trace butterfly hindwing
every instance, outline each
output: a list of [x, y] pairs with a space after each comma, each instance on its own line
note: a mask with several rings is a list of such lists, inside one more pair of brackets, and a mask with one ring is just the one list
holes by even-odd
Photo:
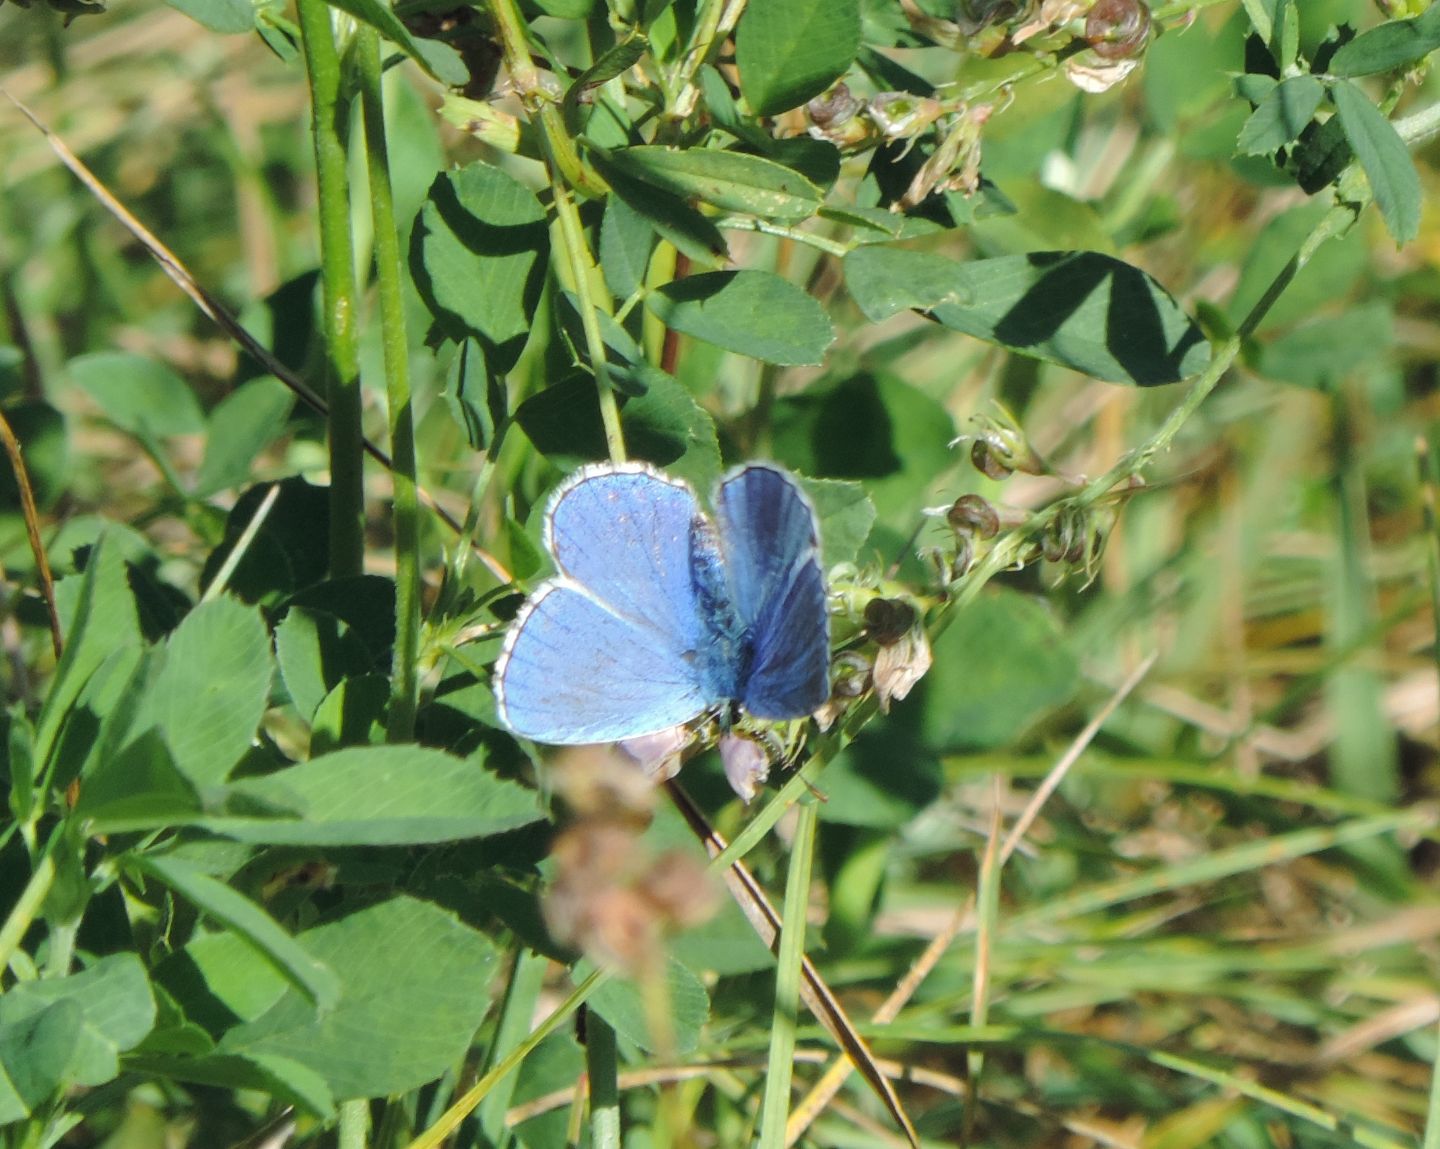
[[751, 465], [738, 469], [720, 485], [716, 500], [716, 511], [735, 610], [752, 637], [752, 659], [740, 701], [757, 719], [785, 719], [807, 716], [829, 697], [829, 637], [825, 582], [819, 558], [818, 529], [813, 509], [797, 482], [787, 473], [773, 466]]
[[692, 665], [676, 651], [656, 642], [654, 632], [616, 614], [581, 587], [563, 577], [540, 586], [516, 618], [495, 669], [494, 682], [500, 717], [515, 734], [550, 744], [580, 744], [616, 741], [663, 730], [689, 720], [711, 703], [703, 696]]

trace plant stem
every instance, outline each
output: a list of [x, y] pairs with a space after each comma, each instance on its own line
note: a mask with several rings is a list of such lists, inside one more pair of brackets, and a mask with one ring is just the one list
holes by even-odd
[[813, 800], [807, 797], [796, 804], [797, 819], [788, 872], [777, 961], [775, 1000], [759, 1141], [760, 1149], [780, 1149], [784, 1146], [786, 1121], [789, 1110], [806, 925], [818, 808]]
[[379, 33], [365, 24], [356, 31], [355, 49], [363, 114], [387, 391], [391, 443], [396, 574], [396, 635], [387, 731], [390, 741], [406, 741], [412, 738], [417, 701], [420, 630], [420, 573], [416, 463], [409, 371], [409, 353], [402, 288], [402, 264], [390, 174], [384, 107]]
[[342, 1103], [339, 1107], [337, 1141], [337, 1149], [367, 1149], [367, 1137], [369, 1125], [369, 1106], [366, 1100], [350, 1100]]
[[621, 1136], [619, 1101], [617, 1047], [615, 1030], [593, 1010], [586, 1015], [586, 1062], [590, 1104], [591, 1144], [594, 1149], [620, 1149]]
[[578, 211], [554, 163], [549, 165], [554, 203], [579, 309], [588, 354], [597, 385], [598, 399], [608, 453], [612, 462], [625, 461], [626, 454], [618, 405], [608, 366], [607, 352], [599, 326], [590, 281], [593, 259], [586, 243]]
[[330, 480], [330, 575], [336, 578], [361, 574], [363, 557], [363, 457], [358, 359], [357, 304], [347, 182], [346, 131], [348, 103], [342, 96], [342, 67], [326, 0], [296, 0], [312, 103], [312, 134], [316, 162], [326, 349]]
[[[56, 877], [56, 866], [52, 851], [60, 831], [59, 827], [36, 862], [34, 871], [0, 930], [0, 979], [25, 934], [42, 908]], [[3, 981], [0, 981], [0, 994], [4, 991]]]

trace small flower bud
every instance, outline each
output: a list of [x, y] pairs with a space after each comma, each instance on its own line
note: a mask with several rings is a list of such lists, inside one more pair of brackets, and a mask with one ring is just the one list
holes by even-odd
[[736, 794], [748, 805], [768, 777], [770, 761], [765, 748], [755, 740], [733, 733], [727, 733], [719, 740], [719, 749], [726, 776]]

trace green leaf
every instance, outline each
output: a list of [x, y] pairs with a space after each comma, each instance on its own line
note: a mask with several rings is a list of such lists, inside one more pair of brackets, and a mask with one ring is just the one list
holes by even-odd
[[1140, 270], [1113, 257], [1093, 252], [1040, 252], [960, 263], [939, 255], [883, 245], [871, 245], [852, 252], [844, 259], [847, 284], [862, 311], [875, 322], [907, 307], [920, 310], [947, 327], [1104, 380], [1150, 386], [1178, 381], [1202, 370], [1210, 356], [1202, 332], [1160, 285]]
[[[124, 647], [138, 648], [141, 642], [138, 619], [119, 546], [101, 537], [90, 551], [83, 575], [63, 579], [57, 586], [57, 599], [67, 640], [36, 723], [35, 749], [36, 761], [46, 767], [88, 683], [99, 667]], [[82, 744], [74, 752], [65, 774], [77, 772], [92, 746], [91, 731], [82, 731]]]
[[[36, 503], [41, 510], [48, 510], [65, 490], [71, 479], [68, 469], [69, 443], [64, 416], [54, 407], [41, 399], [24, 399], [4, 406], [4, 415], [21, 447]], [[19, 512], [21, 508], [18, 486], [11, 465], [0, 466], [0, 511]]]
[[860, 0], [768, 0], [745, 9], [736, 32], [736, 55], [742, 93], [756, 115], [769, 116], [796, 107], [819, 94], [851, 67], [861, 44]]
[[134, 866], [176, 892], [217, 923], [224, 926], [246, 941], [273, 963], [275, 967], [309, 1002], [323, 1010], [331, 1008], [338, 999], [340, 990], [334, 973], [309, 953], [260, 907], [229, 886], [189, 863], [172, 856], [154, 855], [132, 855], [131, 861]]
[[477, 161], [457, 171], [442, 172], [434, 179], [413, 231], [411, 262], [416, 284], [439, 323], [457, 342], [472, 333], [497, 345], [521, 338], [530, 332], [543, 280], [549, 240], [545, 209], [527, 187], [498, 169]]
[[293, 1105], [323, 1121], [333, 1120], [334, 1101], [327, 1082], [311, 1068], [292, 1059], [270, 1054], [235, 1054], [206, 1053], [199, 1056], [177, 1056], [164, 1053], [141, 1053], [127, 1058], [127, 1066], [156, 1079], [266, 1093], [283, 1104]]
[[343, 990], [336, 1006], [319, 1015], [292, 990], [262, 1017], [227, 1032], [218, 1052], [256, 1058], [284, 1057], [304, 1065], [324, 1079], [338, 1100], [404, 1093], [440, 1076], [461, 1060], [488, 1008], [496, 954], [491, 942], [441, 909], [408, 897], [398, 897], [304, 932], [299, 938], [308, 952], [338, 974]]
[[646, 297], [646, 306], [672, 329], [742, 355], [781, 365], [818, 364], [837, 335], [822, 306], [801, 288], [773, 273], [758, 271], [731, 271], [701, 274], [670, 282]]
[[1432, 5], [1425, 13], [1412, 19], [1389, 21], [1362, 33], [1336, 50], [1327, 70], [1334, 76], [1356, 77], [1410, 67], [1440, 47], [1440, 9]]
[[459, 87], [470, 79], [469, 71], [458, 52], [446, 43], [414, 37], [391, 9], [383, 0], [326, 0], [334, 7], [375, 28], [386, 38], [401, 48], [433, 77], [448, 86]]
[[626, 299], [638, 291], [643, 284], [656, 234], [644, 216], [619, 195], [613, 195], [607, 200], [601, 225], [599, 247], [600, 263], [607, 286], [617, 298]]
[[876, 509], [863, 483], [838, 480], [801, 478], [801, 483], [815, 510], [819, 526], [823, 565], [828, 568], [840, 563], [855, 561], [861, 546], [868, 537], [876, 517]]
[[[620, 418], [631, 455], [691, 480], [700, 489], [707, 489], [720, 471], [720, 452], [713, 419], [678, 381], [653, 367], [643, 374], [645, 394], [625, 399]], [[535, 447], [561, 470], [568, 471], [581, 464], [608, 457], [593, 379], [586, 376], [561, 381], [526, 400], [516, 411], [515, 419]]]
[[[0, 1058], [13, 1083], [20, 1084], [6, 1055], [14, 1049], [9, 1043], [22, 1033], [29, 1022], [35, 1025], [28, 1040], [46, 1045], [44, 1050], [32, 1047], [32, 1056], [59, 1060], [59, 1046], [68, 1040], [69, 1053], [60, 1069], [65, 1083], [94, 1087], [114, 1079], [119, 1073], [119, 1054], [137, 1046], [155, 1024], [156, 1008], [144, 967], [135, 954], [116, 954], [99, 959], [89, 968], [62, 978], [33, 980], [17, 984], [0, 1001]], [[67, 1019], [43, 1023], [38, 1020], [58, 1006], [74, 1011], [74, 1023]], [[47, 1075], [56, 1062], [51, 1060], [46, 1068]]]
[[221, 400], [209, 415], [205, 455], [195, 480], [194, 496], [203, 498], [247, 482], [256, 458], [282, 431], [295, 404], [294, 394], [273, 376], [262, 376], [245, 383]]
[[567, 126], [573, 134], [580, 134], [580, 119], [578, 115], [581, 98], [587, 93], [629, 70], [647, 53], [649, 45], [644, 36], [636, 33], [616, 43], [571, 83], [562, 101], [562, 112]]
[[275, 629], [275, 651], [281, 674], [291, 698], [302, 717], [309, 721], [327, 694], [345, 678], [366, 673], [372, 666], [372, 656], [363, 643], [342, 620], [327, 612], [293, 606]]
[[172, 994], [188, 1020], [199, 1024], [212, 1033], [220, 1033], [237, 1022], [254, 1020], [274, 1006], [286, 991], [289, 984], [272, 963], [234, 933], [202, 931], [196, 933], [184, 947], [165, 958], [154, 970], [155, 984]]
[[1016, 592], [1006, 590], [982, 596], [959, 613], [933, 646], [934, 665], [917, 689], [924, 712], [923, 726], [927, 743], [936, 750], [1002, 747], [1013, 743], [1041, 716], [1073, 697], [1080, 675], [1074, 655], [1061, 644], [1059, 626], [1043, 604]]
[[[877, 545], [899, 554], [906, 548], [903, 533], [911, 530], [919, 508], [935, 500], [930, 487], [954, 464], [955, 454], [949, 445], [955, 434], [953, 419], [942, 404], [897, 377], [864, 371], [819, 383], [775, 402], [772, 447], [776, 459], [802, 474], [859, 482], [878, 515]], [[829, 559], [835, 531], [822, 519], [822, 542]], [[854, 537], [865, 523], [857, 520], [846, 543], [863, 541]], [[867, 516], [863, 503], [858, 505], [859, 515]]]
[[238, 34], [253, 31], [256, 25], [254, 5], [248, 0], [166, 0], [167, 4], [187, 15], [211, 31], [223, 34]]
[[385, 717], [390, 698], [390, 681], [384, 674], [372, 673], [342, 680], [325, 697], [315, 711], [312, 723], [310, 750], [313, 757], [349, 746], [377, 744], [385, 740]]
[[153, 725], [160, 731], [178, 769], [198, 787], [220, 784], [248, 749], [267, 704], [273, 671], [269, 639], [259, 612], [232, 599], [220, 598], [201, 605], [189, 614], [166, 643], [164, 663], [141, 708], [137, 730]]
[[201, 801], [195, 787], [177, 768], [160, 732], [151, 728], [116, 753], [98, 755], [98, 767], [86, 778], [76, 810], [77, 814], [88, 822], [89, 833], [96, 835], [159, 828], [191, 820], [201, 810]]
[[443, 397], [453, 418], [463, 431], [469, 448], [479, 451], [488, 449], [494, 439], [496, 428], [504, 419], [506, 412], [506, 399], [502, 378], [489, 370], [482, 341], [472, 338], [462, 340], [449, 368]]
[[107, 418], [118, 427], [142, 439], [153, 439], [204, 431], [205, 421], [198, 403], [186, 382], [166, 365], [144, 357], [121, 352], [100, 352], [77, 357], [69, 362], [66, 369], [70, 379], [96, 403]]
[[[230, 577], [226, 591], [245, 601], [276, 605], [280, 599], [323, 578], [328, 566], [329, 491], [293, 476], [279, 482], [280, 492]], [[224, 541], [207, 557], [200, 585], [207, 588], [239, 539], [243, 538], [275, 484], [267, 483], [251, 487], [240, 495], [226, 520]]]
[[207, 819], [202, 823], [209, 831], [247, 842], [278, 845], [410, 845], [486, 837], [534, 822], [541, 816], [535, 791], [497, 777], [472, 760], [462, 760], [435, 749], [410, 745], [350, 747], [262, 777], [244, 779], [231, 785], [230, 795], [289, 812], [289, 817], [224, 817]]
[[1405, 144], [1392, 124], [1357, 86], [1347, 80], [1332, 86], [1331, 93], [1345, 134], [1368, 179], [1387, 228], [1398, 245], [1406, 243], [1418, 236], [1422, 193], [1419, 176]]
[[1394, 319], [1391, 304], [1373, 301], [1338, 316], [1333, 315], [1299, 326], [1260, 347], [1256, 369], [1266, 377], [1318, 389], [1329, 389], [1354, 374], [1379, 364], [1395, 342]]
[[[696, 1048], [709, 1012], [709, 999], [703, 984], [695, 974], [674, 957], [666, 959], [665, 978], [670, 1006], [669, 1020], [672, 1031], [668, 1036], [673, 1043], [673, 1053], [683, 1056]], [[649, 1016], [644, 996], [638, 984], [628, 979], [614, 977], [606, 981], [590, 995], [587, 1004], [613, 1027], [617, 1034], [644, 1050], [652, 1052], [657, 1049], [656, 1037], [650, 1031]], [[594, 969], [589, 961], [580, 961], [571, 974], [578, 983]]]
[[609, 164], [627, 175], [685, 199], [699, 199], [722, 210], [796, 223], [815, 214], [823, 198], [820, 189], [792, 168], [761, 157], [712, 149], [639, 146], [608, 152]]
[[727, 244], [715, 224], [680, 197], [629, 176], [606, 161], [602, 153], [596, 150], [592, 155], [593, 164], [611, 186], [612, 197], [622, 201], [636, 214], [643, 218], [656, 233], [697, 264], [711, 268], [729, 257]]
[[82, 1010], [74, 1002], [52, 1001], [37, 1010], [16, 1010], [8, 997], [0, 1002], [0, 1124], [18, 1122], [31, 1115], [65, 1084], [69, 1067], [77, 1052], [81, 1036]]
[[1296, 138], [1311, 122], [1324, 96], [1324, 85], [1312, 75], [1298, 75], [1277, 83], [1260, 102], [1242, 129], [1237, 146], [1240, 153], [1251, 155], [1270, 154]]

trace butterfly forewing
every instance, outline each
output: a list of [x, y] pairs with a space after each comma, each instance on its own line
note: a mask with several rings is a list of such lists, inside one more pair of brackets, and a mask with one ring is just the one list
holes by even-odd
[[754, 465], [742, 468], [721, 484], [716, 501], [716, 512], [735, 609], [753, 642], [750, 665], [740, 701], [758, 719], [802, 718], [819, 707], [828, 697], [829, 634], [825, 584], [818, 551], [818, 530], [813, 509], [794, 479], [776, 467]]
[[636, 463], [585, 469], [562, 486], [549, 507], [545, 543], [562, 573], [614, 613], [655, 634], [645, 641], [663, 648], [667, 656], [681, 656], [699, 644], [701, 619], [691, 567], [691, 539], [701, 512], [690, 488]]

